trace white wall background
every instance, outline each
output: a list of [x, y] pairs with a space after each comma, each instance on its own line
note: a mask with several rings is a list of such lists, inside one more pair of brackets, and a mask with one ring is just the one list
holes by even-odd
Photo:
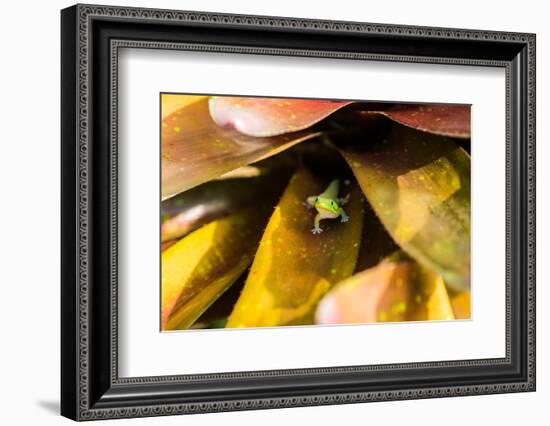
[[[70, 423], [57, 415], [59, 400], [59, 131], [59, 9], [71, 5], [69, 1], [51, 0], [47, 2], [25, 1], [5, 3], [2, 8], [0, 86], [0, 193], [2, 197], [0, 212], [0, 333], [0, 417], [6, 425], [30, 424], [43, 425]], [[305, 424], [311, 422], [323, 425], [348, 424], [466, 425], [489, 421], [499, 425], [514, 425], [534, 420], [534, 424], [544, 424], [549, 418], [550, 384], [549, 350], [550, 318], [547, 307], [550, 293], [546, 287], [550, 272], [548, 265], [550, 201], [543, 188], [550, 183], [550, 168], [545, 164], [550, 157], [548, 116], [550, 112], [549, 84], [550, 72], [550, 28], [547, 23], [548, 11], [544, 10], [545, 2], [533, 0], [515, 1], [502, 0], [485, 2], [466, 0], [452, 2], [395, 0], [384, 2], [297, 0], [258, 1], [244, 0], [132, 0], [106, 1], [102, 4], [120, 4], [136, 6], [390, 23], [532, 32], [537, 33], [538, 162], [538, 293], [538, 389], [536, 393], [489, 396], [246, 412], [163, 418], [110, 421], [101, 424], [119, 424], [256, 425]]]

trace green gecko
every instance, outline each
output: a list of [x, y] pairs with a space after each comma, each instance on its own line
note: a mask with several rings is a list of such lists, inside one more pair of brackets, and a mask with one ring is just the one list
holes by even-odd
[[338, 198], [339, 186], [339, 179], [334, 179], [328, 186], [324, 192], [316, 196], [309, 196], [305, 203], [308, 208], [316, 207], [317, 213], [314, 219], [314, 227], [311, 231], [314, 235], [323, 232], [319, 225], [320, 221], [324, 219], [332, 219], [341, 217], [341, 222], [347, 222], [349, 217], [341, 206], [348, 202], [349, 195], [344, 198]]

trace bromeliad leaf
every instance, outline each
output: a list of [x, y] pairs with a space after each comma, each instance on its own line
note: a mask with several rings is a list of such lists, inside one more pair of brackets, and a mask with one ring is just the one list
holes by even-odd
[[166, 93], [161, 95], [162, 115], [162, 120], [169, 116], [173, 113], [180, 109], [197, 101], [207, 99], [207, 96], [196, 96], [176, 94], [168, 94]]
[[221, 219], [212, 222], [193, 232], [162, 252], [162, 330], [188, 329], [194, 322], [249, 266], [261, 236], [263, 228], [272, 210], [274, 199], [270, 202], [259, 203]]
[[468, 291], [465, 292], [454, 292], [449, 294], [451, 303], [456, 319], [471, 319], [471, 293]]
[[360, 249], [355, 270], [357, 272], [364, 270], [379, 264], [385, 258], [392, 253], [399, 249], [399, 248], [388, 233], [384, 227], [368, 202], [365, 202], [365, 210]]
[[381, 113], [397, 122], [417, 130], [428, 132], [445, 136], [461, 138], [469, 138], [471, 121], [470, 118], [470, 105], [428, 104], [423, 105], [413, 104], [402, 104], [393, 106], [388, 110]]
[[307, 197], [321, 193], [328, 184], [302, 167], [292, 178], [273, 214], [265, 231], [243, 290], [228, 321], [227, 327], [248, 327], [311, 324], [316, 306], [321, 297], [335, 284], [353, 273], [359, 248], [363, 215], [363, 203], [359, 188], [355, 184], [348, 188], [350, 195], [346, 210], [350, 218], [346, 224], [337, 219], [322, 221], [323, 232], [316, 235], [311, 233], [315, 213], [304, 205]]
[[165, 241], [161, 242], [161, 252], [165, 251], [166, 250], [170, 247], [174, 245], [174, 244], [178, 241], [174, 239], [174, 240]]
[[447, 284], [460, 291], [469, 290], [470, 282], [470, 159], [467, 153], [450, 139], [413, 130], [404, 126], [394, 124], [384, 140], [363, 147], [360, 152], [348, 148], [340, 150], [353, 171], [365, 195], [387, 230], [400, 247], [420, 263], [443, 276]]
[[367, 120], [371, 117], [381, 115], [386, 117], [393, 121], [418, 130], [438, 135], [459, 138], [469, 138], [471, 124], [470, 113], [471, 107], [468, 105], [430, 104], [402, 104], [387, 106], [373, 104], [371, 105], [361, 103], [354, 105], [354, 109], [343, 111], [335, 116], [335, 120], [343, 120], [349, 125], [354, 119], [357, 123], [363, 120]]
[[317, 123], [336, 111], [353, 102], [347, 101], [340, 101], [276, 98], [230, 97], [212, 97], [209, 104], [211, 116], [218, 125], [225, 127], [231, 127], [244, 134], [257, 137], [268, 137], [305, 129]]
[[263, 138], [253, 137], [244, 135], [235, 130], [218, 126], [211, 118], [208, 109], [208, 99], [202, 99], [182, 107], [162, 121], [162, 196], [163, 200], [241, 167], [275, 155], [302, 141], [316, 137], [319, 133], [306, 130], [289, 134]]
[[375, 267], [358, 273], [336, 285], [323, 299], [320, 303], [316, 313], [316, 324], [370, 323], [375, 322], [415, 321], [430, 320], [449, 320], [454, 319], [454, 314], [444, 282], [440, 275], [431, 272], [414, 261], [398, 254], [385, 260]]
[[210, 181], [182, 193], [163, 202], [162, 206], [163, 222], [161, 226], [161, 241], [165, 242], [182, 237], [201, 226], [213, 220], [224, 217], [249, 205], [253, 205], [266, 199], [273, 199], [273, 194], [281, 195], [291, 174], [291, 168], [282, 166], [269, 172], [271, 173], [263, 176], [244, 178], [236, 178]]

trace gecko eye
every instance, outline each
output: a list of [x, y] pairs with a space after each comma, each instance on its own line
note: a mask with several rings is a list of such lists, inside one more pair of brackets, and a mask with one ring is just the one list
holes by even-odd
[[316, 203], [317, 202], [319, 201], [319, 197], [317, 196], [315, 199]]

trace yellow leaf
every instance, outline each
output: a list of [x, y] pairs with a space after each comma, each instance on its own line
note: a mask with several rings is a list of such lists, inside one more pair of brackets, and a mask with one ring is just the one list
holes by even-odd
[[251, 261], [261, 236], [263, 226], [267, 221], [273, 204], [260, 203], [221, 219], [214, 221], [193, 232], [162, 252], [162, 330], [186, 329], [245, 271]]
[[161, 94], [161, 114], [163, 119], [167, 117], [174, 112], [179, 109], [183, 107], [191, 104], [202, 99], [206, 99], [206, 96], [200, 96], [177, 94]]
[[341, 196], [350, 193], [350, 202], [344, 207], [351, 220], [342, 224], [339, 219], [328, 219], [321, 222], [323, 232], [319, 234], [312, 234], [314, 211], [307, 208], [304, 204], [307, 197], [323, 192], [328, 182], [322, 180], [306, 170], [301, 168], [292, 178], [272, 216], [265, 231], [243, 290], [228, 321], [227, 327], [249, 327], [312, 324], [314, 311], [319, 300], [335, 283], [351, 275], [354, 269], [359, 248], [363, 218], [363, 198], [356, 184], [342, 188]]
[[457, 319], [471, 319], [471, 295], [469, 291], [467, 292], [460, 292], [450, 295], [450, 300], [454, 314]]

